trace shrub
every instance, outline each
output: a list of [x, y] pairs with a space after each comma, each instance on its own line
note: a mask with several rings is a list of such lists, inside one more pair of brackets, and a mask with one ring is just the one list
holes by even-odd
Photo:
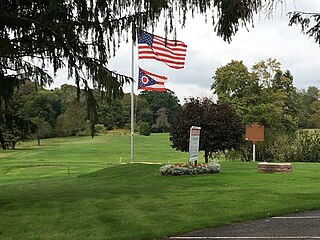
[[293, 161], [296, 157], [295, 139], [294, 138], [284, 134], [276, 137], [273, 142], [268, 144], [268, 152], [271, 160], [278, 162], [289, 162]]
[[[280, 134], [262, 143], [257, 145], [257, 160], [261, 161], [276, 162], [294, 162], [292, 161], [301, 162], [320, 162], [320, 130], [301, 130], [296, 133], [295, 136], [291, 136]], [[252, 153], [252, 146], [250, 143], [249, 151], [247, 151], [248, 157], [252, 158], [252, 154], [250, 157], [250, 150]]]
[[149, 124], [150, 123], [145, 122], [142, 122], [140, 126], [140, 135], [149, 136], [151, 133], [151, 128]]
[[296, 157], [295, 158], [296, 161], [309, 162], [320, 162], [320, 130], [306, 130], [302, 131], [299, 131], [297, 134], [295, 144]]
[[241, 152], [237, 150], [231, 149], [233, 150], [226, 150], [224, 153], [225, 160], [232, 161], [236, 161], [243, 160], [242, 157]]
[[96, 132], [99, 133], [106, 133], [106, 129], [104, 125], [102, 124], [96, 124], [95, 127]]

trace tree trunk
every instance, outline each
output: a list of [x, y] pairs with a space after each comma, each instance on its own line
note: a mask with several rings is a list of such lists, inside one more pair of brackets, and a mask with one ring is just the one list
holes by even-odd
[[207, 150], [205, 150], [205, 163], [208, 163], [208, 158], [209, 154]]
[[0, 128], [0, 141], [2, 149], [5, 150], [6, 148], [5, 142], [3, 138], [3, 136]]
[[37, 141], [38, 139], [38, 146], [40, 146], [40, 137], [38, 137]]

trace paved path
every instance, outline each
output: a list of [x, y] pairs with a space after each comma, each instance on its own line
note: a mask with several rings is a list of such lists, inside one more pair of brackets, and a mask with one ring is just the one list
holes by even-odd
[[296, 214], [287, 215], [282, 217], [276, 217], [254, 221], [237, 224], [192, 232], [184, 235], [168, 238], [172, 240], [191, 240], [218, 239], [234, 239], [249, 240], [256, 239], [260, 240], [277, 239], [307, 239], [320, 239], [320, 210], [314, 211]]

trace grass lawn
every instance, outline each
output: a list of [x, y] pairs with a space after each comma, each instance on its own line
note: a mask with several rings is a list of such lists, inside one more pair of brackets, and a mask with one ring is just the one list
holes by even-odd
[[[59, 138], [41, 140], [41, 146], [37, 146], [37, 141], [24, 142], [17, 145], [17, 150], [4, 151], [0, 150], [0, 185], [2, 180], [13, 180], [40, 177], [53, 177], [71, 175], [76, 175], [87, 173], [117, 164], [122, 163], [130, 163], [130, 135], [103, 135], [92, 137], [81, 137]], [[168, 134], [154, 134], [149, 137], [143, 136], [135, 136], [135, 155], [134, 157], [136, 162], [158, 162], [163, 163], [186, 162], [188, 157], [188, 153], [183, 153], [176, 151], [170, 147], [170, 143], [168, 139]]]
[[[20, 150], [10, 151], [0, 151], [0, 239], [78, 239], [158, 239], [198, 229], [293, 212], [315, 209], [320, 209], [320, 164], [312, 163], [293, 163], [293, 174], [258, 174], [256, 163], [221, 162], [222, 173], [209, 175], [164, 177], [159, 175], [159, 165], [132, 164], [120, 165], [118, 161], [130, 162], [130, 136], [99, 136], [93, 139], [84, 137], [78, 138], [52, 139], [43, 141], [43, 146], [37, 147], [35, 142], [24, 143], [19, 146]], [[187, 154], [177, 152], [170, 148], [167, 134], [155, 134], [150, 137], [136, 137], [136, 161], [173, 162], [182, 162], [187, 158]], [[71, 170], [68, 176], [67, 166]]]

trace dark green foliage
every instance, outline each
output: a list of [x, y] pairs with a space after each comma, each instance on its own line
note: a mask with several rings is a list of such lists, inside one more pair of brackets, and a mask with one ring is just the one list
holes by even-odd
[[86, 112], [84, 103], [81, 104], [80, 102], [76, 101], [72, 102], [74, 103], [69, 103], [68, 107], [64, 113], [58, 116], [56, 122], [54, 130], [55, 134], [60, 137], [65, 136], [73, 136], [78, 135], [79, 131], [84, 131], [87, 118], [87, 112]]
[[320, 104], [320, 89], [314, 86], [309, 86], [308, 89], [299, 91], [297, 96], [299, 107], [299, 121], [298, 123], [300, 128], [305, 128], [309, 129], [312, 128], [320, 128], [320, 118], [316, 118], [318, 117], [320, 113], [320, 107], [317, 106]]
[[150, 123], [144, 122], [143, 121], [140, 125], [140, 135], [149, 136], [150, 136], [151, 132], [151, 128], [149, 124]]
[[[27, 119], [34, 118], [38, 117], [49, 123], [53, 128], [57, 118], [61, 113], [61, 99], [55, 92], [51, 91], [44, 90], [42, 89], [37, 91], [34, 89], [33, 93], [28, 95], [26, 102], [22, 103], [23, 108], [19, 109], [18, 113], [19, 113]], [[19, 96], [15, 97], [15, 101], [20, 101]]]
[[158, 118], [158, 110], [162, 109], [162, 108], [166, 109], [166, 112], [169, 125], [174, 120], [177, 113], [181, 106], [180, 105], [179, 100], [173, 91], [169, 90], [165, 91], [167, 92], [144, 91], [138, 96], [144, 99], [145, 99], [153, 113], [153, 119], [152, 123], [156, 123], [156, 119]]
[[53, 132], [52, 127], [49, 123], [38, 117], [37, 117], [33, 119], [32, 118], [32, 122], [37, 125], [37, 130], [35, 134], [37, 138], [41, 139], [44, 138], [49, 138], [53, 136]]
[[29, 119], [24, 117], [22, 113], [16, 113], [19, 108], [21, 111], [22, 102], [25, 102], [26, 98], [22, 98], [21, 101], [16, 101], [16, 99], [13, 99], [17, 90], [19, 87], [19, 85], [13, 85], [10, 87], [5, 84], [0, 87], [8, 87], [7, 89], [8, 91], [1, 92], [0, 99], [0, 141], [2, 149], [15, 148], [17, 142], [25, 140], [29, 138], [31, 133], [33, 133], [37, 130], [37, 126]]
[[23, 119], [19, 117], [12, 115], [9, 113], [5, 113], [1, 115], [0, 116], [0, 141], [2, 149], [7, 149], [11, 148], [14, 149], [17, 142], [25, 140], [29, 139], [28, 138], [30, 133], [35, 133], [37, 126], [32, 121]]
[[310, 118], [310, 123], [312, 123], [316, 128], [320, 129], [320, 99], [316, 101], [312, 104], [311, 108], [312, 110], [312, 114]]
[[288, 14], [290, 18], [289, 24], [290, 26], [295, 25], [300, 25], [301, 27], [301, 31], [308, 36], [314, 38], [315, 42], [320, 45], [320, 13], [309, 13], [298, 11], [293, 11], [295, 12], [291, 12]]
[[113, 102], [109, 104], [103, 103], [98, 104], [97, 113], [98, 119], [97, 121], [105, 126], [107, 130], [110, 130], [116, 128], [123, 128], [125, 124], [124, 119], [122, 115], [123, 111], [123, 107], [120, 101], [118, 100], [114, 100]]
[[189, 136], [191, 126], [197, 126], [201, 127], [200, 140], [200, 144], [199, 149], [205, 151], [205, 159], [208, 163], [208, 157], [213, 156], [211, 154], [220, 150], [223, 151], [229, 149], [238, 149], [243, 141], [244, 128], [240, 120], [230, 106], [225, 103], [216, 104], [209, 99], [206, 98], [202, 100], [190, 98], [178, 113], [175, 120], [172, 124], [170, 135], [170, 139], [172, 143], [172, 147], [178, 150], [187, 152], [189, 149]]
[[[151, 126], [154, 122], [154, 118], [153, 112], [151, 108], [150, 103], [144, 98], [140, 96], [142, 95], [138, 95], [134, 98], [136, 99], [135, 104], [135, 112], [136, 110], [135, 118], [137, 123], [142, 122], [148, 122]], [[130, 107], [131, 109], [131, 104]], [[128, 122], [130, 122], [129, 120]]]
[[[26, 129], [25, 136], [21, 138], [21, 136], [15, 135], [20, 133], [20, 131], [14, 131], [14, 137], [21, 139], [35, 137], [39, 139], [58, 136], [89, 135], [92, 128], [87, 111], [88, 95], [89, 91], [81, 90], [78, 97], [75, 86], [65, 84], [60, 87], [53, 90], [47, 90], [40, 86], [30, 81], [26, 81], [24, 85], [20, 85], [19, 88], [14, 89], [10, 100], [6, 101], [6, 114], [2, 116], [2, 121], [0, 128], [5, 135], [9, 130], [5, 124], [6, 120], [10, 125], [9, 115], [19, 117], [20, 120], [30, 121], [38, 126], [38, 130], [33, 135], [30, 129]], [[103, 98], [98, 90], [92, 90], [91, 97], [97, 98], [97, 115], [95, 115], [94, 107], [90, 107], [91, 111], [91, 119], [96, 123], [105, 125], [103, 128], [109, 130], [117, 128], [121, 129], [130, 124], [130, 113], [131, 107], [130, 94], [125, 94], [122, 99], [112, 101], [110, 103]], [[138, 127], [142, 122], [147, 122], [150, 126], [154, 124], [153, 119], [153, 114], [146, 99], [137, 95], [135, 99], [135, 119]], [[168, 126], [165, 123], [165, 128], [158, 131], [167, 130]], [[7, 114], [7, 118], [3, 117]]]

